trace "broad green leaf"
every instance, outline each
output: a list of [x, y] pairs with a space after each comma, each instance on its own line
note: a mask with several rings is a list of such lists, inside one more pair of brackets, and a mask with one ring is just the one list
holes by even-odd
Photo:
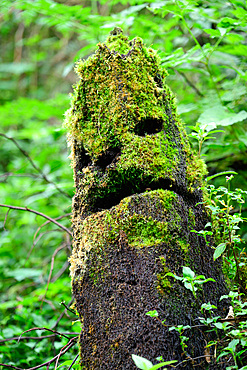
[[17, 281], [21, 281], [26, 279], [27, 278], [36, 278], [40, 276], [42, 272], [42, 270], [38, 270], [30, 268], [19, 268], [21, 269], [16, 269], [5, 274], [7, 275], [7, 276], [15, 278]]
[[220, 31], [217, 29], [202, 29], [213, 38], [216, 37], [220, 37], [221, 35]]
[[216, 248], [214, 252], [213, 259], [215, 260], [221, 256], [224, 252], [226, 248], [226, 243], [220, 243]]
[[[173, 361], [168, 361], [157, 364], [150, 368], [149, 370], [155, 370], [160, 368], [166, 365], [168, 365], [173, 364], [177, 362], [176, 360], [171, 360]], [[167, 369], [162, 369], [165, 370]]]
[[132, 358], [138, 368], [142, 370], [149, 370], [151, 369], [153, 365], [152, 362], [151, 362], [145, 358], [132, 354]]
[[234, 352], [236, 349], [236, 347], [239, 343], [239, 339], [234, 339], [228, 344], [228, 348], [231, 348]]
[[245, 111], [240, 111], [240, 112], [235, 114], [235, 113], [230, 112], [224, 107], [220, 105], [217, 105], [213, 107], [208, 109], [207, 109], [202, 113], [198, 119], [198, 122], [200, 122], [200, 124], [206, 124], [213, 123], [218, 126], [228, 126], [233, 124], [237, 122], [241, 122], [247, 118], [247, 112]]
[[149, 316], [152, 317], [158, 317], [159, 315], [157, 311], [155, 310], [151, 311], [150, 311], [145, 314]]
[[188, 267], [187, 266], [183, 266], [183, 277], [193, 278], [195, 277], [195, 273]]

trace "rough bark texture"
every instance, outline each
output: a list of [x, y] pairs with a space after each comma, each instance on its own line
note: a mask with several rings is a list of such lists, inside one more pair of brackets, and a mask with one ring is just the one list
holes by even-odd
[[[166, 325], [199, 325], [200, 305], [205, 301], [217, 305], [221, 315], [228, 308], [219, 303], [220, 296], [226, 292], [220, 264], [213, 261], [213, 252], [197, 234], [191, 233], [191, 229], [202, 230], [209, 219], [205, 206], [197, 203], [203, 200], [202, 192], [203, 178], [206, 172], [204, 163], [192, 153], [182, 124], [177, 117], [173, 96], [164, 82], [166, 72], [160, 68], [156, 52], [144, 47], [141, 39], [128, 40], [119, 29], [115, 29], [104, 44], [100, 44], [95, 54], [88, 61], [78, 63], [77, 69], [80, 79], [74, 90], [71, 109], [67, 112], [67, 120], [76, 188], [73, 204], [73, 222], [74, 240], [73, 253], [70, 259], [73, 291], [82, 324], [82, 332], [80, 338], [80, 350], [82, 369], [96, 369], [118, 370], [136, 369], [130, 354], [142, 355], [157, 364], [156, 357], [163, 356], [164, 360], [185, 360], [177, 334], [145, 314], [151, 310], [157, 310], [161, 320], [166, 320]], [[190, 292], [180, 283], [165, 275], [168, 271], [181, 275], [183, 266], [189, 266], [196, 274], [214, 278], [217, 282], [204, 284], [204, 292], [198, 291], [198, 303]], [[201, 328], [189, 331], [188, 352], [192, 358], [205, 355], [205, 344], [213, 338]], [[200, 358], [194, 361], [198, 369], [224, 369], [223, 365], [208, 364], [205, 359]], [[178, 368], [192, 369], [193, 363], [186, 362]]]

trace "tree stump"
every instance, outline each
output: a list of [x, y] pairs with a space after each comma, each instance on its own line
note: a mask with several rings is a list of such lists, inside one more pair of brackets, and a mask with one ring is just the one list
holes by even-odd
[[[162, 356], [164, 360], [184, 361], [187, 357], [182, 352], [178, 335], [153, 318], [146, 315], [149, 310], [157, 310], [160, 318], [167, 325], [199, 325], [200, 307], [204, 300], [218, 306], [217, 314], [224, 314], [227, 308], [219, 303], [220, 296], [226, 292], [220, 261], [213, 262], [213, 251], [198, 234], [191, 233], [191, 229], [202, 230], [210, 218], [203, 204], [203, 178], [206, 173], [205, 163], [192, 152], [183, 125], [177, 115], [174, 97], [164, 81], [166, 73], [160, 66], [159, 59], [155, 51], [144, 46], [142, 40], [137, 37], [129, 41], [117, 27], [111, 33], [105, 43], [99, 44], [96, 53], [85, 61], [79, 61], [75, 70], [81, 78], [74, 88], [71, 108], [67, 113], [66, 122], [69, 132], [69, 139], [76, 191], [73, 201], [73, 252], [70, 260], [73, 292], [82, 327], [79, 343], [82, 369], [97, 369], [118, 370], [136, 369], [130, 355], [135, 354], [157, 363], [156, 357]], [[187, 352], [196, 360], [184, 362], [178, 369], [192, 369], [195, 364], [198, 369], [215, 369], [226, 368], [205, 360], [205, 346], [211, 338], [204, 328], [190, 330]], [[197, 301], [181, 282], [165, 275], [168, 271], [182, 276], [182, 266], [188, 266], [198, 275], [213, 278], [217, 281], [204, 284], [204, 292], [199, 291]]]

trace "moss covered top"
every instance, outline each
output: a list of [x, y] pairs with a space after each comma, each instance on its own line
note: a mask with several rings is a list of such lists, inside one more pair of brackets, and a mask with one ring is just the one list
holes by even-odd
[[116, 28], [111, 33], [104, 44], [98, 44], [98, 49], [88, 60], [77, 62], [76, 71], [80, 78], [79, 82], [74, 88], [71, 108], [66, 115], [66, 125], [69, 131], [69, 136], [72, 147], [72, 156], [77, 184], [82, 184], [84, 198], [103, 198], [108, 194], [121, 191], [124, 182], [128, 181], [128, 187], [134, 186], [132, 192], [138, 192], [143, 184], [168, 180], [170, 184], [174, 184], [192, 189], [195, 184], [199, 184], [205, 171], [203, 163], [197, 160], [197, 172], [193, 173], [195, 159], [192, 155], [184, 129], [177, 116], [173, 95], [163, 81], [167, 74], [165, 70], [160, 68], [160, 62], [156, 52], [152, 49], [144, 46], [142, 40], [137, 37], [132, 40], [123, 35], [121, 29]]

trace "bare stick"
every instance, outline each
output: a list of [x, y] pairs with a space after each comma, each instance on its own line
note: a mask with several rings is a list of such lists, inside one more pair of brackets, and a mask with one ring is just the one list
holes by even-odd
[[51, 184], [62, 194], [69, 198], [71, 198], [71, 196], [58, 187], [54, 182], [50, 181], [47, 177], [38, 166], [34, 163], [32, 159], [26, 151], [22, 149], [18, 142], [13, 138], [6, 135], [2, 133], [0, 133], [0, 137], [1, 136], [13, 142], [15, 145], [28, 160], [32, 166], [42, 177], [46, 182]]
[[63, 266], [51, 280], [52, 283], [58, 280], [62, 274], [66, 271], [69, 265], [69, 262], [67, 261], [66, 260]]
[[4, 182], [8, 177], [24, 177], [39, 178], [39, 179], [43, 177], [40, 176], [35, 174], [27, 174], [29, 173], [20, 174], [9, 172], [7, 172], [2, 174], [1, 173], [0, 178], [3, 177], [4, 177], [4, 180], [0, 182]]
[[[49, 334], [51, 335], [39, 336], [41, 337], [29, 336], [23, 336], [20, 338], [19, 336], [10, 338], [0, 339], [0, 343], [11, 341], [18, 340], [41, 340], [49, 338], [52, 338], [58, 335], [59, 334]], [[70, 333], [64, 333], [62, 334], [69, 335], [78, 335], [81, 333], [72, 332]]]
[[53, 230], [48, 230], [43, 233], [40, 234], [36, 240], [34, 240], [32, 245], [25, 260], [25, 261], [24, 265], [27, 262], [34, 248], [40, 239], [45, 235], [49, 233], [58, 231], [61, 232], [61, 229], [51, 229]]
[[67, 339], [69, 339], [69, 337], [65, 334], [59, 332], [55, 330], [43, 327], [36, 327], [29, 329], [23, 332], [19, 337], [18, 342], [19, 342], [22, 336], [22, 334], [32, 331], [37, 330], [44, 330], [52, 332], [60, 336], [62, 336], [66, 338]]
[[[40, 226], [39, 227], [36, 231], [33, 238], [33, 244], [35, 241], [35, 239], [37, 235], [41, 228], [50, 223], [52, 221], [47, 221], [45, 222]], [[72, 215], [72, 213], [68, 213], [63, 215], [62, 215], [58, 217], [54, 218], [55, 221], [56, 219], [56, 221], [63, 218], [68, 217]]]
[[10, 211], [10, 210], [9, 208], [5, 216], [3, 227], [3, 228], [6, 232], [5, 225], [7, 221], [8, 216]]
[[[56, 328], [59, 323], [65, 314], [67, 310], [66, 308], [61, 314], [54, 325], [53, 328]], [[73, 303], [74, 299], [75, 298], [72, 298], [68, 305], [69, 306]]]
[[45, 218], [51, 222], [52, 222], [65, 231], [70, 235], [72, 236], [72, 232], [67, 228], [61, 224], [59, 223], [54, 219], [42, 213], [35, 210], [31, 209], [27, 207], [21, 207], [8, 205], [2, 204], [0, 204], [0, 207], [5, 207], [10, 209], [14, 209], [23, 211], [27, 211], [38, 215]]
[[[52, 221], [47, 221], [44, 223], [40, 226], [39, 226], [34, 235], [33, 239], [33, 243], [31, 248], [26, 259], [27, 260], [28, 260], [33, 249], [37, 243], [40, 238], [39, 236], [36, 241], [36, 237], [38, 233], [41, 229], [43, 227], [51, 222]], [[65, 214], [55, 218], [54, 219], [54, 220], [58, 221], [57, 220], [67, 217], [71, 215], [71, 213], [67, 213], [69, 214]], [[42, 235], [44, 235], [43, 233]]]
[[182, 71], [177, 71], [185, 80], [190, 87], [192, 87], [192, 89], [194, 89], [197, 94], [201, 97], [205, 96], [204, 95], [188, 78]]
[[[71, 338], [67, 345], [67, 346], [63, 351], [61, 350], [58, 355], [57, 355], [50, 360], [42, 364], [38, 365], [34, 367], [24, 369], [22, 368], [16, 367], [12, 365], [8, 365], [6, 364], [0, 363], [0, 366], [8, 367], [17, 370], [34, 370], [38, 369], [47, 365], [49, 365], [53, 362], [59, 357], [59, 358], [64, 354], [72, 347], [76, 344], [77, 337], [73, 337], [75, 338]], [[47, 368], [49, 368], [48, 366]]]
[[41, 301], [41, 307], [42, 305], [48, 290], [49, 284], [51, 279], [52, 271], [53, 273], [54, 263], [55, 257], [58, 252], [66, 247], [66, 243], [63, 243], [62, 245], [55, 250], [52, 256], [51, 262], [51, 266], [48, 279], [45, 292], [43, 297]]
[[[62, 305], [69, 311], [73, 314], [76, 315], [75, 311], [71, 310], [64, 302], [61, 302], [61, 306]], [[71, 304], [71, 303], [70, 302], [70, 304]]]
[[186, 362], [198, 359], [200, 359], [208, 357], [213, 357], [213, 355], [209, 355], [210, 354], [206, 355], [200, 356], [193, 358], [191, 358], [184, 360], [176, 365], [175, 366], [171, 365], [169, 365], [173, 367], [176, 368], [180, 365]]
[[69, 367], [68, 370], [70, 370], [76, 361], [79, 356], [79, 354], [77, 354], [75, 358]]

